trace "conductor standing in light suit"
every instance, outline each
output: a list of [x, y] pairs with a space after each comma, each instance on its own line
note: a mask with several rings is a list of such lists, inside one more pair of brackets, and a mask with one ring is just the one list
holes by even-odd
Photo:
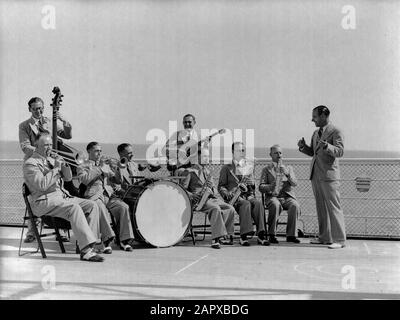
[[344, 138], [340, 130], [331, 124], [329, 120], [330, 111], [327, 107], [322, 105], [314, 108], [312, 114], [312, 120], [319, 129], [314, 132], [311, 139], [311, 144], [309, 147], [303, 138], [298, 141], [299, 151], [307, 155], [312, 157], [310, 178], [314, 195], [316, 201], [316, 205], [319, 229], [319, 238], [311, 243], [318, 244], [329, 244], [329, 248], [334, 249], [344, 248], [346, 239], [344, 217], [340, 202], [339, 185], [340, 175], [338, 159], [343, 156], [344, 150], [343, 142]]

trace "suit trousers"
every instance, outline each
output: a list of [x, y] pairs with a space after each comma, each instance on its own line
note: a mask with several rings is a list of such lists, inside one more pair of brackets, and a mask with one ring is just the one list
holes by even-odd
[[55, 195], [45, 199], [31, 203], [32, 210], [35, 215], [39, 217], [45, 215], [62, 218], [67, 220], [70, 222], [72, 230], [79, 244], [80, 248], [84, 248], [89, 245], [93, 244], [99, 240], [98, 236], [100, 228], [99, 219], [99, 208], [93, 201], [79, 198], [65, 198], [61, 195]]
[[98, 198], [95, 202], [97, 205], [99, 209], [99, 213], [100, 233], [100, 238], [102, 242], [104, 242], [109, 239], [115, 237], [115, 234], [111, 226], [111, 219], [109, 215], [109, 213], [105, 204], [103, 198]]
[[116, 225], [117, 225], [117, 230], [119, 230], [119, 237], [121, 241], [123, 241], [134, 238], [131, 221], [130, 214], [129, 205], [122, 201], [120, 198], [113, 197], [108, 199], [106, 206], [110, 213], [114, 216]]
[[257, 235], [261, 232], [265, 232], [265, 214], [263, 205], [261, 201], [254, 198], [250, 200], [246, 200], [241, 198], [240, 197], [235, 205], [236, 210], [239, 214], [240, 228], [240, 235], [246, 235], [254, 232], [253, 223], [253, 219], [256, 226]]
[[339, 189], [340, 183], [336, 180], [330, 181], [318, 180], [314, 178], [311, 181], [314, 195], [316, 202], [316, 206], [319, 230], [319, 241], [326, 243], [337, 243], [344, 244], [346, 239], [344, 217], [340, 202], [340, 196]]
[[300, 213], [300, 207], [298, 203], [294, 198], [288, 197], [282, 198], [272, 197], [266, 201], [266, 206], [268, 210], [268, 234], [275, 236], [277, 227], [277, 221], [280, 214], [283, 210], [287, 210], [288, 217], [287, 220], [286, 232], [286, 236], [297, 236], [297, 220]]
[[210, 222], [211, 228], [211, 238], [213, 239], [228, 235], [234, 235], [234, 219], [235, 209], [230, 205], [219, 199], [213, 198], [206, 201], [201, 211], [206, 213]]

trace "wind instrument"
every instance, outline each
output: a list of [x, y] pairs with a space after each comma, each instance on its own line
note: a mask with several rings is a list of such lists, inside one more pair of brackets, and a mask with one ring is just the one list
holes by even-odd
[[230, 205], [234, 205], [237, 201], [239, 197], [242, 193], [246, 193], [248, 191], [247, 184], [242, 181], [239, 180], [235, 174], [231, 171], [232, 174], [236, 179], [238, 183], [238, 185], [235, 189], [233, 196], [229, 202]]
[[211, 180], [212, 176], [212, 172], [210, 171], [206, 178], [206, 180], [204, 184], [200, 193], [201, 197], [200, 201], [197, 203], [194, 209], [197, 211], [199, 211], [201, 210], [211, 194], [212, 194], [212, 192], [208, 186], [208, 184]]
[[279, 194], [280, 190], [282, 189], [283, 179], [283, 175], [281, 171], [282, 163], [282, 159], [279, 159], [277, 163], [277, 169], [275, 185], [274, 192], [275, 194]]
[[55, 149], [51, 149], [51, 151], [49, 155], [50, 157], [59, 161], [63, 163], [64, 166], [70, 165], [68, 166], [78, 167], [84, 163], [88, 160], [83, 157], [79, 157], [77, 156], [73, 161], [70, 157], [61, 154], [65, 152], [61, 152], [61, 151]]

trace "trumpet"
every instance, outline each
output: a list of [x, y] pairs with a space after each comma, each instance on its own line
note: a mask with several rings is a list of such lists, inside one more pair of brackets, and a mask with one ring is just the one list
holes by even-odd
[[87, 161], [87, 157], [84, 154], [84, 153], [75, 149], [74, 148], [73, 152], [69, 152], [61, 151], [57, 149], [51, 149], [51, 151], [52, 153], [57, 155], [67, 161], [71, 163], [76, 165], [74, 166], [78, 166], [82, 164]]
[[49, 155], [50, 157], [54, 159], [61, 160], [64, 166], [68, 166], [67, 165], [71, 166], [78, 167], [83, 164], [86, 160], [85, 158], [81, 157], [76, 157], [75, 160], [72, 159], [64, 155], [64, 156], [59, 153], [67, 153], [56, 150], [52, 149], [52, 150]]
[[101, 156], [100, 161], [101, 161], [106, 164], [112, 166], [117, 166], [120, 168], [126, 168], [127, 166], [128, 160], [129, 162], [128, 158], [124, 157], [123, 157], [120, 159], [118, 159], [114, 157], [104, 156], [105, 155]]

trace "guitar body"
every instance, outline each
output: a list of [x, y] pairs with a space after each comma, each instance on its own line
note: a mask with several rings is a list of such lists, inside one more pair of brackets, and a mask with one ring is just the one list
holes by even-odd
[[177, 145], [173, 147], [169, 147], [167, 151], [167, 168], [169, 171], [173, 171], [179, 168], [189, 167], [191, 163], [197, 163], [198, 156], [198, 152], [201, 147], [201, 144], [209, 140], [216, 135], [225, 133], [226, 129], [221, 129], [217, 132], [216, 132], [202, 140], [198, 141], [191, 139], [186, 142], [178, 141]]

